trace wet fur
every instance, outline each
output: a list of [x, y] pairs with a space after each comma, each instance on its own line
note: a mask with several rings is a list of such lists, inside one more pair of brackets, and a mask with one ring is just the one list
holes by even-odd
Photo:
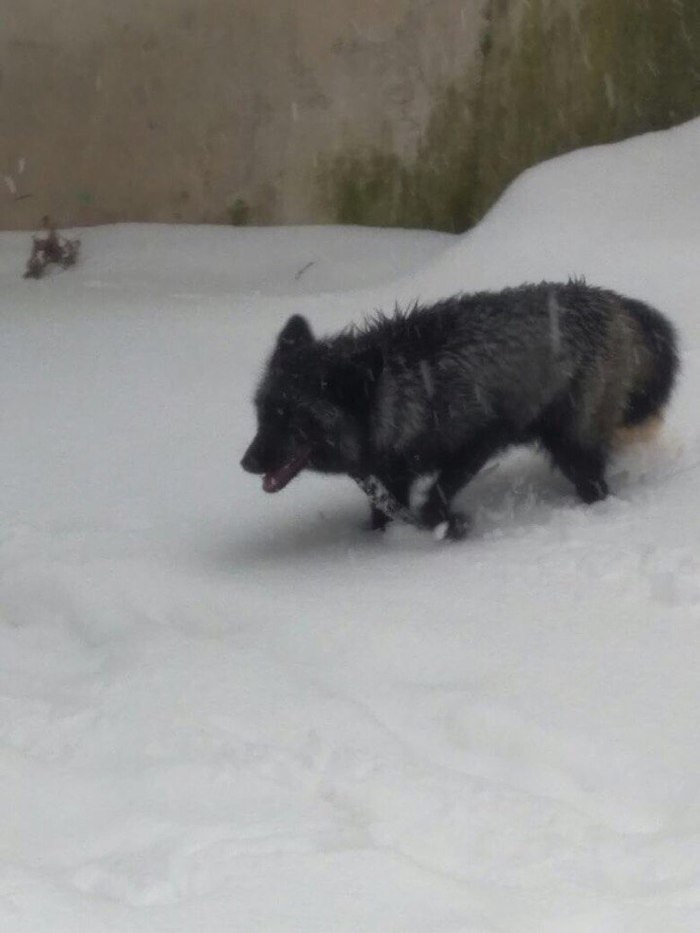
[[[418, 522], [427, 528], [447, 525], [450, 536], [461, 536], [464, 520], [449, 509], [452, 498], [496, 452], [514, 444], [537, 442], [548, 451], [554, 464], [570, 479], [582, 500], [589, 503], [606, 497], [605, 467], [612, 448], [625, 432], [656, 422], [672, 391], [678, 367], [675, 330], [659, 312], [644, 303], [575, 280], [455, 296], [431, 305], [383, 316], [329, 338], [315, 340], [304, 318], [294, 315], [282, 331], [256, 395], [258, 431], [241, 464], [257, 474], [278, 468], [306, 444], [311, 450], [310, 469], [359, 477], [376, 476], [402, 505], [408, 506], [416, 480], [434, 474], [434, 480], [423, 482]], [[373, 509], [373, 526], [382, 528], [388, 518]]]

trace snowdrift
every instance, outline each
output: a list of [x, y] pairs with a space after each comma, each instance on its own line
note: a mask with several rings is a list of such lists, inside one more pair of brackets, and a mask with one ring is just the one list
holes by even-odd
[[[263, 931], [414, 933], [690, 933], [700, 928], [700, 526], [700, 444], [696, 400], [700, 394], [700, 120], [673, 130], [571, 155], [534, 168], [513, 184], [482, 224], [465, 236], [333, 228], [258, 230], [122, 226], [84, 231], [81, 266], [34, 283], [21, 280], [30, 237], [0, 234], [0, 327], [2, 412], [0, 574], [0, 717], [1, 928], [16, 933], [211, 933]], [[577, 274], [656, 304], [678, 324], [683, 348], [683, 372], [663, 437], [652, 447], [628, 450], [614, 465], [609, 501], [586, 508], [535, 451], [519, 451], [492, 464], [463, 495], [475, 529], [463, 545], [443, 546], [405, 526], [374, 537], [363, 530], [365, 503], [350, 482], [303, 475], [277, 497], [267, 497], [237, 463], [253, 429], [251, 389], [278, 327], [291, 312], [306, 313], [320, 331], [329, 331], [380, 307], [467, 290]]]

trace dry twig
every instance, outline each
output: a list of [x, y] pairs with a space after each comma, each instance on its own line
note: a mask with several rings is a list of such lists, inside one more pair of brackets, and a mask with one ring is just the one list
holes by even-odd
[[58, 233], [47, 215], [43, 219], [41, 232], [33, 238], [32, 252], [28, 260], [24, 278], [42, 278], [49, 264], [57, 264], [65, 269], [75, 264], [78, 258], [80, 246], [80, 240], [69, 240]]

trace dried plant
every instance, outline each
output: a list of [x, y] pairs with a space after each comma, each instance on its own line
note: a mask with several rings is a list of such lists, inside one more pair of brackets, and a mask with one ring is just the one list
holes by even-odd
[[27, 265], [24, 277], [38, 279], [42, 277], [50, 264], [57, 264], [64, 269], [74, 265], [78, 259], [80, 247], [80, 240], [70, 240], [58, 233], [47, 215], [42, 219], [42, 227], [41, 232], [33, 237], [32, 250]]

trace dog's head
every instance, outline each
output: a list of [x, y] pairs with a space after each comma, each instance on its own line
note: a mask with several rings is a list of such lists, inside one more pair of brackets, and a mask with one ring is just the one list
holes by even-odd
[[298, 314], [290, 318], [282, 330], [255, 397], [258, 430], [240, 463], [247, 472], [264, 475], [263, 490], [277, 493], [305, 468], [326, 472], [349, 472], [358, 455], [359, 444], [357, 428], [335, 392], [328, 357], [328, 345], [315, 340], [307, 321]]

